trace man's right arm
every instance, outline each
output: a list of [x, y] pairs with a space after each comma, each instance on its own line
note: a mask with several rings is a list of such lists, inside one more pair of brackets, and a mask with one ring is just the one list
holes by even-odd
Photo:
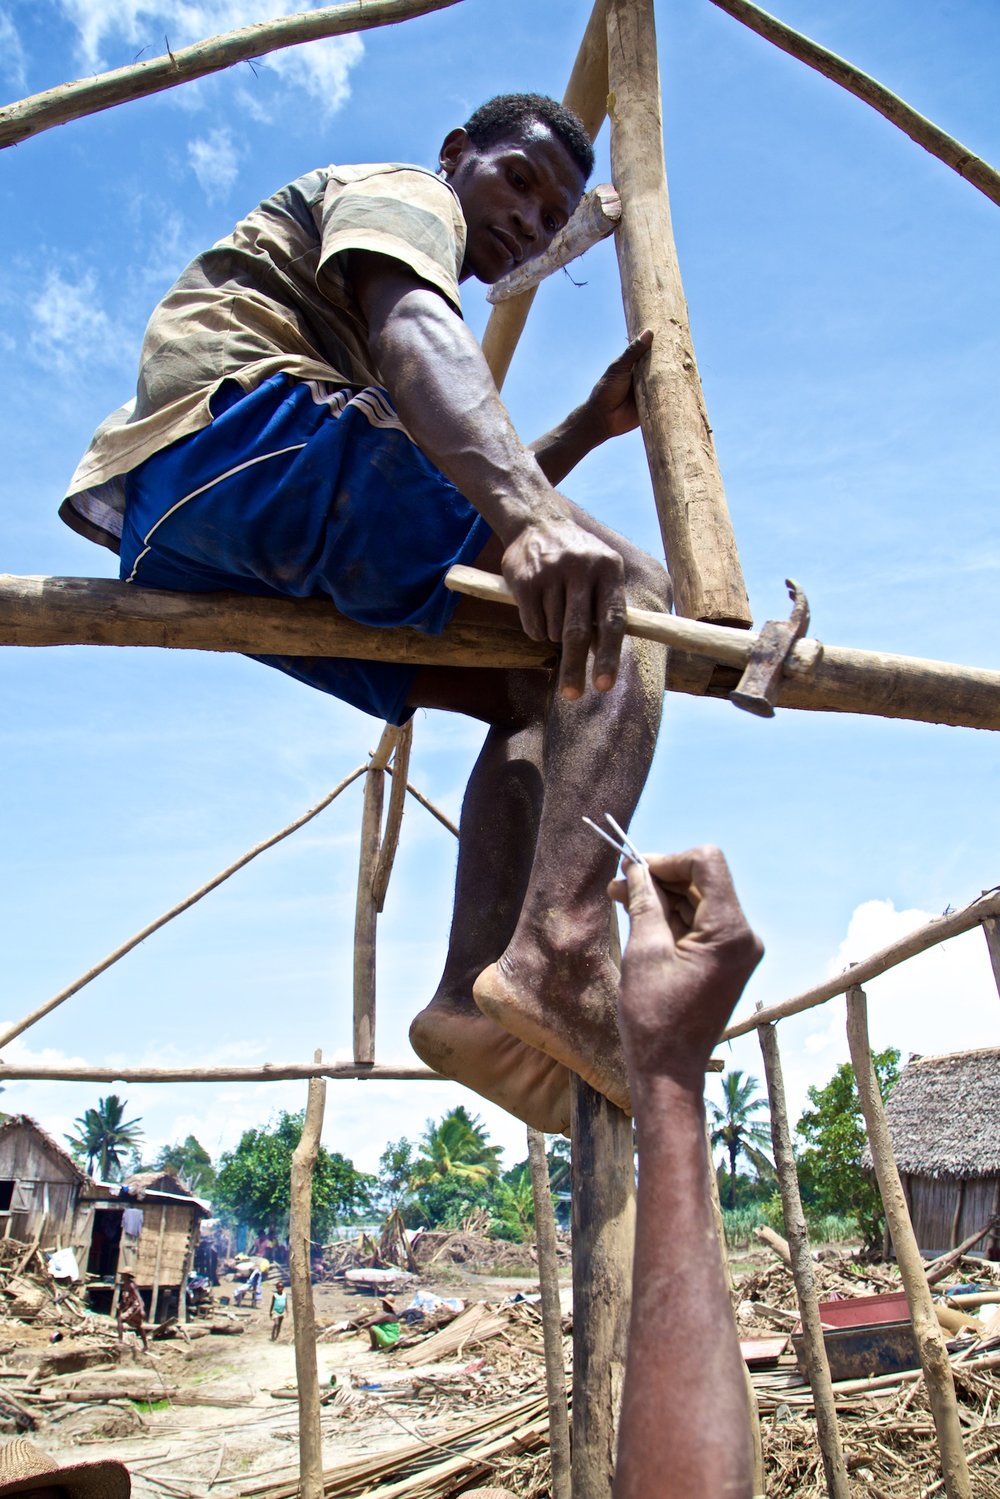
[[567, 503], [548, 482], [533, 454], [517, 436], [477, 342], [445, 299], [400, 262], [367, 252], [351, 252], [351, 280], [368, 324], [371, 350], [400, 417], [414, 441], [482, 515], [505, 548], [501, 569], [516, 598], [525, 632], [534, 640], [548, 639], [562, 646], [560, 687], [565, 697], [578, 698], [585, 690], [587, 651], [594, 648], [593, 684], [607, 691], [615, 681], [624, 629], [623, 565], [620, 556], [575, 522]]
[[628, 904], [631, 930], [622, 965], [620, 1020], [636, 1117], [639, 1163], [633, 1295], [614, 1499], [748, 1499], [752, 1492], [751, 1440], [745, 1376], [708, 1194], [709, 1161], [705, 1135], [704, 1074], [712, 1049], [763, 951], [738, 902], [724, 857], [717, 848], [702, 848], [681, 855], [649, 856], [649, 869], [629, 863], [626, 880], [614, 882], [611, 893]]

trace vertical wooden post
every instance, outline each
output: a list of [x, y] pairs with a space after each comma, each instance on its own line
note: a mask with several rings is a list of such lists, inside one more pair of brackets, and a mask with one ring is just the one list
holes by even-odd
[[791, 1257], [791, 1266], [803, 1329], [807, 1378], [812, 1391], [819, 1443], [827, 1490], [832, 1499], [849, 1499], [850, 1490], [818, 1304], [813, 1268], [793, 1151], [776, 1030], [772, 1023], [758, 1026], [758, 1036], [763, 1056], [770, 1111], [770, 1122], [775, 1162], [782, 1202], [785, 1230]]
[[367, 766], [361, 831], [354, 942], [353, 977], [354, 1005], [353, 1028], [353, 1060], [359, 1065], [374, 1064], [376, 1016], [376, 936], [377, 918], [384, 889], [379, 897], [376, 886], [380, 854], [385, 781], [385, 769], [404, 731], [387, 724]]
[[972, 1489], [962, 1438], [952, 1372], [896, 1165], [888, 1125], [871, 1058], [867, 1019], [867, 999], [859, 985], [847, 992], [847, 1034], [878, 1185], [906, 1295], [937, 1434], [945, 1489], [948, 1499], [971, 1499]]
[[[562, 102], [579, 116], [592, 140], [596, 137], [606, 116], [608, 86], [606, 0], [596, 0]], [[498, 388], [502, 385], [536, 293], [536, 288], [495, 306], [492, 311], [482, 341], [483, 352]]]
[[[765, 1475], [758, 1398], [749, 1369], [744, 1362], [744, 1368], [753, 1452], [753, 1471], [754, 1499], [765, 1499]], [[711, 1127], [706, 1122], [706, 1150], [708, 1166], [708, 1188], [713, 1220], [724, 1272], [730, 1296], [733, 1290], [733, 1282], [726, 1242], [718, 1183], [712, 1152]]]
[[196, 1228], [200, 1235], [200, 1220], [192, 1220], [187, 1245], [181, 1270], [181, 1277], [178, 1292], [178, 1301], [177, 1316], [179, 1324], [186, 1325], [188, 1319], [187, 1314], [187, 1302], [186, 1293], [188, 1278], [193, 1268], [196, 1249], [195, 1238]]
[[160, 1279], [166, 1219], [166, 1203], [161, 1203], [161, 1210], [150, 1306], [150, 1321], [155, 1323], [157, 1319], [157, 1304], [160, 1287]]
[[617, 1425], [625, 1370], [635, 1232], [635, 1174], [632, 1120], [578, 1077], [571, 1077], [573, 1293], [573, 1342], [572, 1499], [608, 1499], [613, 1481]]
[[1000, 995], [1000, 918], [993, 916], [983, 918], [982, 926], [988, 949], [993, 972], [999, 995]]
[[559, 1292], [555, 1227], [544, 1135], [530, 1126], [526, 1129], [533, 1193], [536, 1243], [540, 1285], [549, 1423], [549, 1442], [551, 1461], [551, 1499], [571, 1499], [570, 1439], [565, 1367], [562, 1348], [562, 1321]]
[[653, 0], [608, 0], [608, 52], [612, 177], [622, 201], [622, 216], [616, 237], [627, 323], [630, 336], [649, 326], [656, 336], [650, 353], [637, 370], [636, 385], [642, 427], [667, 563], [673, 580], [677, 613], [692, 618], [742, 626], [750, 624], [749, 605], [697, 369], [671, 222], [663, 150], [658, 63]]
[[[308, 1099], [302, 1134], [292, 1156], [289, 1237], [289, 1267], [294, 1329], [294, 1341], [299, 1414], [300, 1499], [323, 1499], [321, 1411], [317, 1362], [315, 1318], [311, 1277], [311, 1213], [313, 1173], [318, 1152], [325, 1107], [326, 1079], [313, 1077], [308, 1083]], [[313, 1058], [320, 1063], [323, 1054], [317, 1049]]]

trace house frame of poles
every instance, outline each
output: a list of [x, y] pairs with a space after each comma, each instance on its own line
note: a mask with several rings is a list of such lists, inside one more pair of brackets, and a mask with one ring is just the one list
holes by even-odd
[[[613, 189], [595, 188], [543, 262], [497, 286], [482, 349], [501, 387], [540, 279], [601, 237], [614, 232], [628, 329], [653, 328], [656, 338], [636, 380], [641, 423], [664, 548], [674, 585], [676, 619], [665, 690], [727, 697], [756, 638], [696, 364], [671, 224], [663, 150], [653, 0], [595, 0], [563, 98], [594, 138], [610, 116]], [[455, 826], [407, 780], [412, 728], [386, 728], [375, 752], [303, 816], [250, 851], [1, 1035], [0, 1049], [253, 859], [312, 819], [358, 779], [364, 781], [354, 955], [354, 1059], [350, 1065], [313, 1062], [225, 1068], [115, 1068], [0, 1065], [0, 1080], [157, 1082], [308, 1079], [306, 1125], [292, 1165], [291, 1270], [300, 1412], [300, 1494], [310, 1499], [323, 1495], [319, 1395], [308, 1252], [311, 1179], [322, 1123], [326, 1079], [435, 1079], [430, 1069], [376, 1064], [376, 921], [385, 899], [408, 793], [457, 836]], [[972, 1492], [950, 1364], [897, 1170], [869, 1050], [865, 983], [920, 952], [980, 925], [1000, 991], [1000, 895], [994, 891], [885, 948], [843, 974], [728, 1027], [723, 1040], [756, 1030], [762, 1049], [791, 1268], [798, 1298], [827, 1491], [847, 1499], [848, 1483], [789, 1131], [776, 1029], [781, 1019], [845, 995], [849, 1043], [877, 1179], [907, 1297], [936, 1429], [947, 1499], [971, 1499]], [[572, 1457], [543, 1140], [529, 1130], [539, 1240], [554, 1499], [609, 1499], [614, 1467], [616, 1422], [625, 1366], [634, 1222], [632, 1121], [576, 1077], [572, 1091], [574, 1343]], [[439, 640], [402, 630], [372, 631], [341, 618], [326, 603], [162, 594], [97, 580], [8, 578], [0, 578], [0, 645], [117, 644], [264, 653], [322, 654], [481, 666], [550, 666], [550, 651], [513, 631], [453, 624]], [[64, 85], [0, 109], [0, 146], [288, 45], [393, 23], [458, 3], [454, 0], [352, 0], [243, 29], [116, 72]], [[777, 699], [779, 707], [856, 712], [981, 728], [1000, 729], [1000, 672], [800, 643], [787, 660]], [[1000, 174], [868, 76], [743, 0], [711, 2], [865, 101], [1000, 205]], [[756, 1407], [748, 1377], [755, 1446], [755, 1490], [765, 1492]], [[707, 1189], [718, 1194], [709, 1162]]]

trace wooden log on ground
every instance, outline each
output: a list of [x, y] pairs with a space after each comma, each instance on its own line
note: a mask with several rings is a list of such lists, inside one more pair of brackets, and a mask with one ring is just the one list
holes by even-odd
[[933, 919], [924, 926], [852, 965], [848, 971], [813, 987], [799, 995], [764, 1008], [752, 1016], [728, 1026], [720, 1039], [729, 1040], [748, 1033], [760, 1026], [808, 1010], [882, 974], [906, 960], [978, 925], [986, 918], [1000, 914], [1000, 893], [992, 893], [974, 901], [961, 910]]
[[544, 253], [515, 268], [489, 287], [486, 294], [487, 302], [496, 305], [535, 287], [554, 273], [615, 232], [621, 216], [620, 196], [611, 184], [600, 184], [583, 197], [564, 229], [558, 232]]
[[1000, 173], [869, 75], [845, 60], [746, 0], [711, 0], [714, 4], [784, 51], [836, 83], [870, 106], [898, 127], [916, 143], [950, 167], [995, 203], [1000, 204]]
[[622, 216], [616, 239], [628, 331], [632, 338], [648, 326], [656, 334], [651, 350], [636, 370], [635, 387], [665, 553], [674, 586], [676, 612], [689, 618], [749, 626], [751, 614], [698, 373], [671, 222], [662, 139], [659, 78], [653, 0], [608, 0], [608, 52], [612, 177], [622, 199]]
[[987, 1223], [951, 1250], [929, 1264], [926, 1270], [926, 1277], [928, 1285], [932, 1286], [947, 1276], [959, 1263], [965, 1254], [985, 1237], [995, 1225], [995, 1219], [991, 1217]]
[[284, 1081], [317, 1077], [346, 1080], [385, 1081], [404, 1081], [443, 1080], [442, 1075], [426, 1067], [401, 1064], [389, 1065], [359, 1066], [353, 1063], [277, 1063], [254, 1066], [195, 1068], [116, 1067], [79, 1065], [66, 1066], [26, 1063], [0, 1066], [0, 1087], [10, 1081], [70, 1081], [148, 1083]]
[[635, 1227], [635, 1185], [632, 1120], [575, 1075], [571, 1079], [573, 1303], [572, 1499], [607, 1499], [613, 1483], [617, 1427], [625, 1371]]
[[[606, 0], [596, 0], [584, 34], [562, 102], [579, 116], [591, 139], [595, 139], [606, 116], [608, 84], [606, 10]], [[501, 388], [537, 290], [531, 289], [494, 307], [484, 332], [482, 343], [483, 352], [498, 388]]]
[[[109, 580], [0, 576], [0, 646], [104, 645], [230, 651], [258, 654], [326, 655], [430, 665], [552, 669], [558, 657], [554, 646], [529, 640], [512, 621], [512, 629], [453, 621], [441, 637], [406, 629], [373, 629], [347, 620], [323, 601], [264, 600], [236, 594], [188, 595], [141, 589]], [[872, 651], [851, 650], [810, 640], [795, 646], [778, 693], [778, 706], [820, 711], [850, 712], [987, 729], [1000, 729], [1000, 672]], [[638, 610], [632, 612], [635, 634], [676, 644], [685, 630], [688, 644], [672, 654], [664, 687], [697, 695], [727, 695], [698, 674], [677, 677], [674, 668], [679, 657], [691, 660], [694, 646], [705, 656], [738, 664], [747, 660], [755, 635]]]
[[530, 1126], [526, 1130], [532, 1185], [541, 1300], [549, 1425], [549, 1439], [551, 1462], [551, 1499], [571, 1499], [570, 1434], [566, 1387], [566, 1375], [562, 1345], [562, 1327], [555, 1228], [544, 1135]]
[[971, 1499], [972, 1492], [951, 1368], [913, 1228], [895, 1160], [888, 1125], [871, 1058], [867, 1018], [867, 1000], [861, 987], [853, 986], [847, 995], [847, 1035], [875, 1172], [907, 1300], [939, 1445], [942, 1473], [948, 1499]]
[[765, 1025], [758, 1028], [768, 1094], [775, 1166], [781, 1195], [786, 1238], [791, 1258], [791, 1267], [802, 1324], [806, 1373], [813, 1398], [819, 1443], [827, 1491], [832, 1499], [850, 1499], [850, 1488], [825, 1345], [806, 1222], [802, 1206], [787, 1109], [779, 1049], [774, 1025]]
[[789, 1245], [786, 1239], [764, 1224], [754, 1229], [755, 1237], [770, 1248], [787, 1267], [791, 1268], [791, 1253]]
[[9, 146], [48, 129], [131, 100], [147, 96], [277, 50], [318, 39], [388, 25], [452, 5], [457, 0], [350, 0], [344, 3], [259, 23], [208, 39], [159, 57], [93, 77], [66, 83], [0, 108], [0, 147]]
[[260, 854], [274, 846], [313, 819], [366, 770], [363, 765], [356, 768], [313, 807], [275, 834], [259, 843], [183, 900], [149, 923], [73, 982], [21, 1020], [7, 1028], [0, 1036], [0, 1049], [84, 987], [169, 921], [193, 905]]
[[[321, 1408], [316, 1349], [316, 1332], [310, 1257], [312, 1184], [324, 1116], [326, 1084], [320, 1077], [309, 1081], [307, 1104], [302, 1134], [292, 1156], [289, 1237], [289, 1266], [291, 1286], [296, 1373], [299, 1401], [299, 1429], [300, 1499], [323, 1499]], [[322, 1059], [318, 1050], [315, 1055], [317, 1065]]]

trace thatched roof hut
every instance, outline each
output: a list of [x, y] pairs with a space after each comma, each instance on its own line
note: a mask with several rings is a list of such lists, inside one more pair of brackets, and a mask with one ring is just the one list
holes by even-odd
[[79, 1214], [81, 1195], [90, 1184], [88, 1177], [68, 1153], [28, 1115], [0, 1116], [0, 1235], [30, 1242], [37, 1240], [46, 1248], [89, 1240], [89, 1224], [82, 1228]]
[[[1000, 1212], [1000, 1046], [936, 1056], [911, 1058], [886, 1101], [886, 1111], [894, 1149], [921, 1250], [934, 1254], [955, 1246]], [[982, 1245], [991, 1258], [1000, 1258], [1000, 1236], [996, 1233]]]

